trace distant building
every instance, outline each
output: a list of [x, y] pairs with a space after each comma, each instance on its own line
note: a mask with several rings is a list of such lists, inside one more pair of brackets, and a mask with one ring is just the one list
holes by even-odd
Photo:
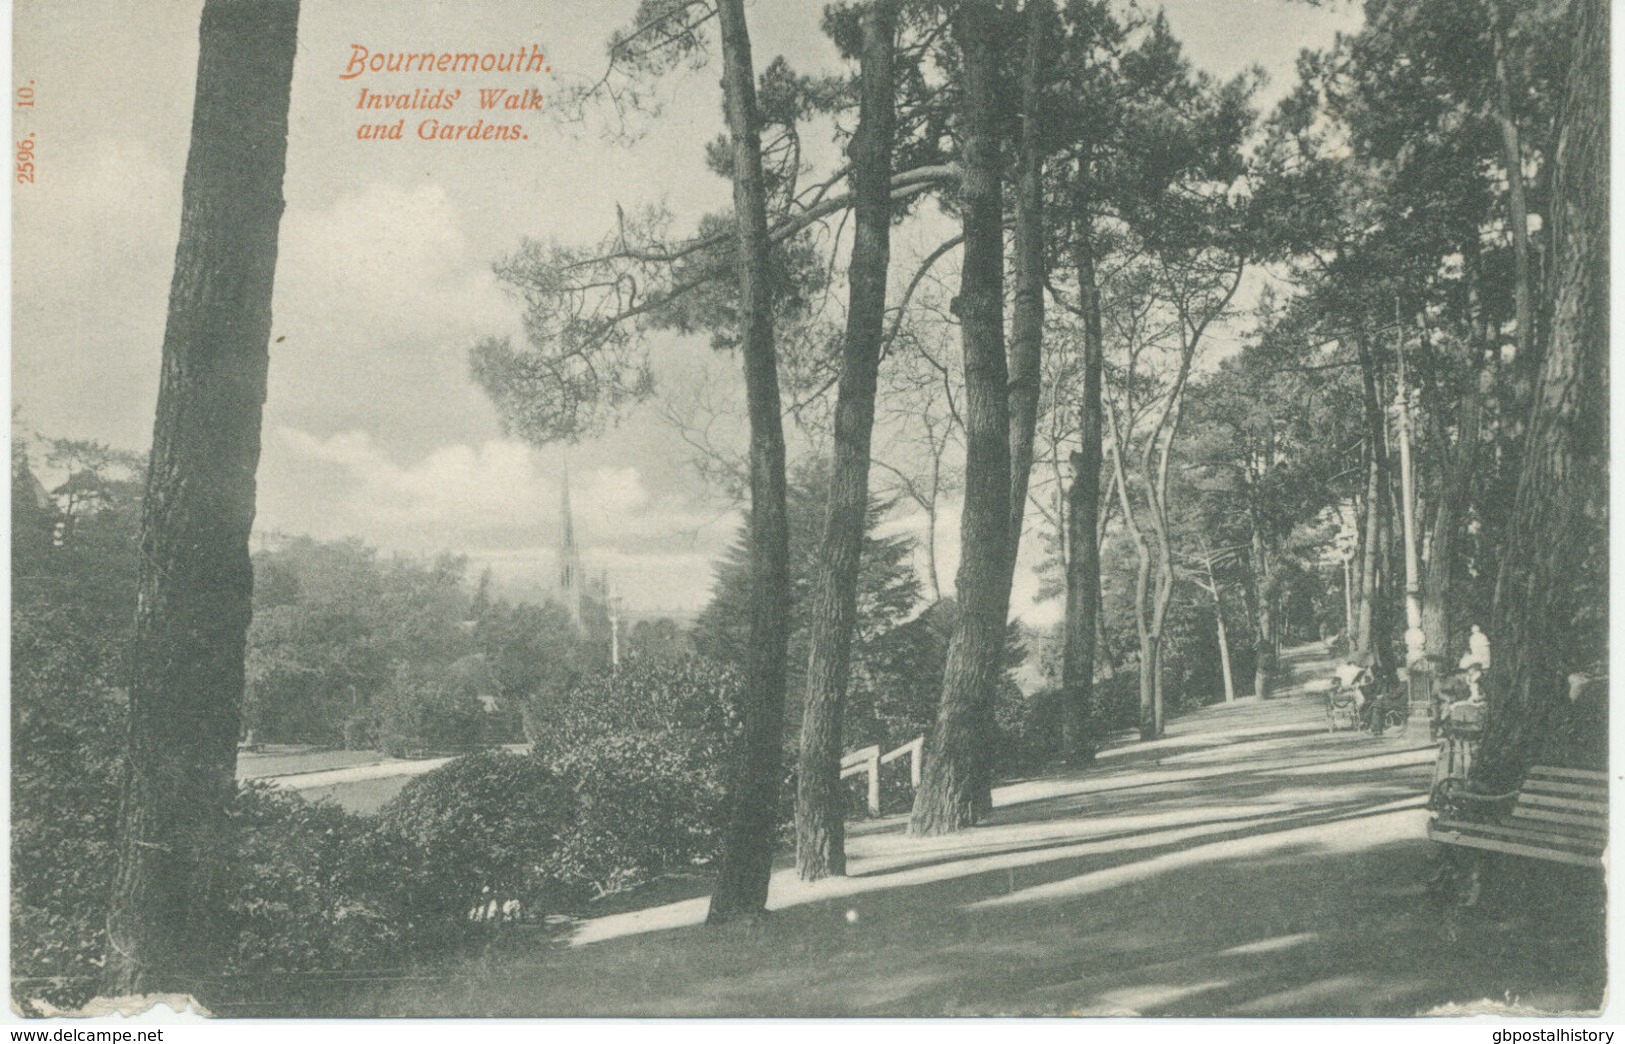
[[564, 468], [561, 490], [560, 529], [560, 548], [553, 600], [568, 611], [576, 628], [582, 627], [582, 619], [584, 575], [574, 529], [570, 493], [568, 466]]
[[555, 585], [548, 598], [568, 612], [573, 623], [579, 629], [583, 627], [584, 607], [588, 600], [607, 608], [609, 604], [609, 585], [607, 572], [600, 573], [596, 578], [590, 578], [584, 569], [574, 527], [570, 491], [568, 467], [566, 463], [563, 471], [560, 514], [560, 545]]

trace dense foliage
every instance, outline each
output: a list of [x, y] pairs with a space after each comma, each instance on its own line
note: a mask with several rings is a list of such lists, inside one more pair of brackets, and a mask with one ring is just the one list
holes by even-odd
[[[11, 951], [13, 980], [28, 980], [32, 995], [67, 1003], [86, 995], [84, 977], [97, 975], [105, 950], [106, 905], [116, 870], [117, 819], [126, 703], [119, 685], [135, 596], [135, 561], [141, 467], [135, 458], [98, 444], [60, 440], [38, 444], [17, 440], [12, 463], [11, 776]], [[48, 467], [65, 478], [49, 492], [36, 476], [36, 467]]]

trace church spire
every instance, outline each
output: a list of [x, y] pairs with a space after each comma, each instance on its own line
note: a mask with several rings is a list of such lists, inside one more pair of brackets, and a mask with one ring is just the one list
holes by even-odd
[[558, 599], [570, 614], [573, 623], [579, 627], [582, 621], [582, 603], [584, 580], [579, 551], [575, 537], [570, 494], [568, 460], [563, 458], [563, 478], [561, 487], [559, 568], [557, 590]]

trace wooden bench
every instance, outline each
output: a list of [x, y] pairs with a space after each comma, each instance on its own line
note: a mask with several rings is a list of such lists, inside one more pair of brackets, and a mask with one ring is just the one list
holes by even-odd
[[1601, 867], [1607, 844], [1608, 818], [1608, 778], [1605, 772], [1538, 765], [1530, 770], [1519, 790], [1502, 795], [1483, 795], [1466, 792], [1463, 780], [1453, 778], [1442, 781], [1434, 795], [1435, 816], [1429, 823], [1428, 836], [1441, 844], [1581, 866]]

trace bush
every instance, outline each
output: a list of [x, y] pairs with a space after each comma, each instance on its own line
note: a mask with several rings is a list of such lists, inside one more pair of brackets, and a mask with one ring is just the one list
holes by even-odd
[[740, 677], [733, 668], [700, 658], [650, 659], [627, 665], [613, 674], [589, 676], [574, 683], [557, 703], [535, 708], [530, 724], [537, 755], [577, 790], [581, 803], [580, 818], [566, 837], [560, 869], [564, 881], [602, 893], [627, 888], [669, 869], [708, 859], [714, 854], [722, 823], [728, 768], [739, 726]]
[[19, 674], [13, 689], [12, 718], [13, 755], [11, 801], [11, 967], [14, 996], [20, 1001], [35, 997], [66, 1008], [81, 1004], [93, 997], [106, 948], [105, 923], [117, 867], [118, 811], [123, 761], [117, 744], [125, 710], [117, 694], [89, 685], [35, 686], [37, 679]]
[[720, 764], [730, 753], [740, 728], [739, 708], [744, 694], [740, 672], [726, 665], [697, 657], [684, 659], [650, 659], [633, 662], [612, 673], [580, 677], [554, 697], [533, 705], [527, 717], [527, 733], [539, 751], [567, 751], [608, 736], [634, 734], [658, 738], [660, 743], [707, 763]]
[[328, 802], [311, 804], [297, 795], [261, 784], [249, 784], [240, 791], [232, 810], [236, 858], [228, 869], [227, 930], [233, 939], [227, 965], [234, 974], [330, 969], [386, 960], [402, 947], [402, 935], [386, 907], [390, 890], [366, 857], [369, 822]]
[[578, 820], [565, 832], [558, 867], [561, 879], [603, 894], [634, 886], [670, 869], [708, 860], [715, 854], [725, 813], [723, 767], [695, 755], [698, 748], [673, 743], [670, 734], [628, 733], [603, 737], [551, 755], [548, 766], [561, 777], [573, 783], [581, 804]]
[[514, 902], [526, 918], [560, 906], [569, 896], [559, 871], [563, 839], [576, 825], [581, 811], [577, 795], [538, 757], [489, 751], [460, 758], [411, 782], [381, 810], [378, 827], [365, 844], [365, 854], [375, 886], [390, 893], [389, 907], [402, 931], [413, 937], [435, 936], [468, 924], [474, 911], [511, 909]]
[[993, 767], [996, 778], [1029, 773], [1056, 760], [1061, 754], [1061, 732], [1062, 724], [1060, 691], [1052, 689], [1042, 690], [1030, 696], [1023, 694], [1013, 683], [1001, 687], [994, 711], [995, 729]]

